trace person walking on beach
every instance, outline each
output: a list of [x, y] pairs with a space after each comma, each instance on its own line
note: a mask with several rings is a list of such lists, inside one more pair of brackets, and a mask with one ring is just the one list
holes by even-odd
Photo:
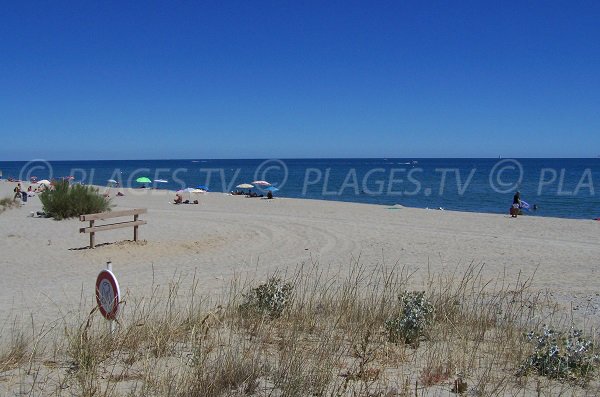
[[511, 215], [513, 218], [517, 218], [519, 211], [521, 207], [520, 193], [518, 190], [513, 197], [513, 201], [511, 209]]
[[19, 182], [18, 184], [14, 189], [15, 194], [13, 200], [17, 200], [17, 199], [21, 198], [21, 185]]

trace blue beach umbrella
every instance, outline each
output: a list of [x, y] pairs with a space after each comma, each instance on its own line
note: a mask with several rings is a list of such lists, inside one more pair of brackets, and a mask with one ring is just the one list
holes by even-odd
[[265, 190], [273, 192], [279, 191], [279, 189], [273, 186], [270, 186], [264, 189]]
[[209, 191], [209, 188], [207, 186], [203, 185], [199, 185], [195, 187], [197, 188], [195, 189], [200, 189], [202, 190]]

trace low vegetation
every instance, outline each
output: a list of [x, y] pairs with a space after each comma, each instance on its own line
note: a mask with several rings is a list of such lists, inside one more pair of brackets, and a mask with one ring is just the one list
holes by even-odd
[[71, 186], [68, 180], [56, 181], [53, 189], [46, 190], [39, 195], [45, 213], [56, 220], [60, 220], [79, 216], [79, 215], [102, 212], [110, 210], [110, 201], [98, 193], [98, 188], [91, 186], [75, 184]]
[[293, 290], [293, 286], [289, 283], [284, 283], [278, 278], [273, 277], [266, 282], [253, 289], [248, 293], [244, 293], [244, 303], [240, 305], [240, 312], [247, 314], [253, 312], [257, 314], [263, 314], [275, 318], [279, 317], [290, 302]]
[[8, 354], [0, 355], [6, 364], [0, 375], [0, 390], [5, 394], [69, 396], [348, 396], [446, 396], [451, 393], [472, 396], [600, 395], [600, 386], [595, 376], [598, 365], [592, 342], [596, 336], [577, 331], [552, 331], [542, 324], [558, 323], [552, 302], [544, 295], [530, 292], [530, 280], [499, 280], [495, 283], [482, 279], [480, 267], [471, 266], [459, 277], [441, 275], [416, 283], [403, 268], [353, 264], [349, 270], [329, 273], [316, 265], [299, 269], [294, 274], [269, 278], [263, 282], [235, 280], [228, 291], [218, 299], [199, 296], [194, 285], [182, 292], [180, 281], [175, 281], [165, 290], [152, 286], [150, 296], [127, 298], [115, 335], [110, 334], [105, 320], [94, 310], [76, 322], [57, 327], [54, 339], [47, 333], [33, 338], [26, 347], [18, 338]]
[[593, 342], [584, 336], [582, 331], [571, 328], [568, 332], [558, 331], [544, 326], [541, 332], [530, 331], [525, 337], [533, 344], [533, 352], [527, 358], [520, 370], [520, 375], [534, 371], [540, 375], [552, 378], [574, 382], [586, 382], [593, 376], [600, 361], [600, 355], [594, 348]]
[[400, 305], [399, 312], [385, 322], [385, 327], [388, 333], [389, 340], [395, 343], [401, 340], [407, 344], [414, 345], [418, 345], [419, 341], [433, 320], [434, 308], [431, 302], [426, 299], [424, 291], [418, 292], [412, 292], [406, 291], [399, 297]]
[[0, 213], [4, 212], [5, 210], [18, 207], [20, 204], [20, 200], [15, 200], [11, 197], [7, 197], [0, 199]]

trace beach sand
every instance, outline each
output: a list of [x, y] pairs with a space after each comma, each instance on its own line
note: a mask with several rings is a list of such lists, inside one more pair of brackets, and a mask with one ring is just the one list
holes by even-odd
[[[140, 243], [127, 242], [133, 235], [131, 228], [101, 232], [96, 235], [97, 249], [88, 250], [89, 236], [78, 231], [84, 224], [77, 219], [59, 221], [29, 216], [30, 212], [42, 210], [39, 198], [33, 197], [23, 206], [0, 214], [0, 264], [3, 274], [0, 280], [0, 322], [5, 326], [15, 320], [38, 324], [48, 324], [86, 312], [94, 307], [94, 283], [99, 270], [110, 260], [125, 296], [142, 296], [151, 292], [152, 286], [165, 286], [176, 278], [185, 284], [195, 277], [203, 294], [217, 293], [237, 274], [263, 278], [307, 262], [341, 269], [356, 260], [367, 266], [383, 263], [397, 264], [414, 273], [415, 290], [420, 288], [427, 273], [451, 272], [474, 263], [483, 265], [483, 275], [491, 280], [524, 278], [534, 275], [533, 288], [542, 291], [548, 290], [564, 309], [566, 314], [598, 319], [600, 300], [597, 282], [600, 276], [600, 245], [598, 241], [600, 222], [527, 216], [512, 219], [507, 215], [442, 211], [339, 202], [278, 198], [271, 200], [211, 193], [199, 196], [200, 205], [170, 205], [174, 194], [169, 191], [124, 189], [125, 196], [113, 198], [114, 209], [147, 208], [149, 213], [140, 217], [149, 223], [140, 227]], [[11, 196], [14, 183], [0, 182], [0, 197]]]

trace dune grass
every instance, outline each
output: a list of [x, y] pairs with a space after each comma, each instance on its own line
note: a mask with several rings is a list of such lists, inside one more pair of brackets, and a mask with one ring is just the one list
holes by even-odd
[[0, 200], [0, 213], [1, 213], [8, 209], [15, 208], [16, 208], [20, 206], [20, 200], [15, 200], [11, 197], [6, 197], [1, 199]]
[[[34, 364], [25, 362], [31, 348], [17, 341], [3, 357], [8, 366], [0, 371], [0, 376], [13, 381], [0, 382], [0, 387], [14, 385], [10, 391], [25, 389], [30, 395], [83, 396], [446, 396], [453, 392], [473, 396], [600, 395], [593, 348], [589, 351], [592, 365], [577, 379], [557, 379], [535, 371], [520, 371], [536, 351], [526, 336], [527, 332], [544, 330], [542, 325], [569, 326], [558, 322], [553, 304], [545, 295], [531, 292], [531, 279], [485, 281], [479, 266], [472, 265], [460, 274], [431, 275], [427, 283], [415, 283], [404, 267], [368, 266], [354, 263], [342, 273], [312, 265], [298, 268], [292, 275], [278, 274], [265, 280], [233, 280], [228, 291], [218, 298], [199, 295], [194, 285], [189, 291], [180, 291], [180, 282], [176, 280], [165, 290], [153, 288], [149, 297], [129, 299], [120, 317], [116, 334], [110, 334], [106, 323], [95, 309], [76, 325], [65, 324], [64, 331], [54, 338], [46, 337], [45, 348], [36, 352]], [[386, 323], [404, 313], [415, 314], [419, 311], [406, 309], [406, 302], [421, 302], [431, 314], [430, 320], [419, 322], [418, 332], [409, 331], [391, 338]], [[411, 327], [405, 320], [399, 332]], [[404, 291], [414, 292], [412, 301]]]

